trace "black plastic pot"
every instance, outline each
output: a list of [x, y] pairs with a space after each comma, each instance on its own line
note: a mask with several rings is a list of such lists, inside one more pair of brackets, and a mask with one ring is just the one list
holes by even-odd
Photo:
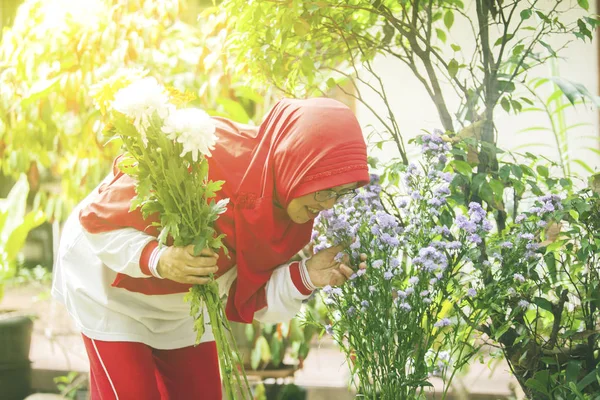
[[0, 380], [1, 396], [2, 400], [22, 400], [30, 394], [31, 390], [31, 363], [29, 359], [29, 354], [33, 329], [33, 322], [31, 318], [26, 316], [15, 316], [7, 317], [0, 315]]

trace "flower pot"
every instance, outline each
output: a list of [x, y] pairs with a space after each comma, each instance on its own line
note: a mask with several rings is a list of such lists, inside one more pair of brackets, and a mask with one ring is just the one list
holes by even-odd
[[29, 359], [29, 354], [33, 329], [33, 322], [31, 318], [26, 316], [20, 315], [9, 316], [0, 314], [0, 378], [1, 398], [4, 400], [22, 400], [30, 394], [31, 386], [31, 363]]

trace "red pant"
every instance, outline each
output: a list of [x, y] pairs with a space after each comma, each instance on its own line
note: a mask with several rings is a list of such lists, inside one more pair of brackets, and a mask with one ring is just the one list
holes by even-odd
[[215, 342], [207, 342], [200, 345], [171, 350], [158, 350], [141, 343], [129, 342], [109, 342], [94, 340], [82, 335], [90, 362], [90, 377], [89, 388], [92, 400], [222, 400], [220, 376]]

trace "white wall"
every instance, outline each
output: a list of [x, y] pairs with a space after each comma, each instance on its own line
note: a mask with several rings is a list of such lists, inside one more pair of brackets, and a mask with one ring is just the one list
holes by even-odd
[[[378, 57], [374, 63], [374, 68], [382, 77], [391, 103], [405, 140], [418, 134], [424, 129], [430, 130], [441, 127], [436, 109], [420, 82], [415, 78], [409, 68], [392, 57]], [[549, 132], [537, 132], [519, 133], [523, 128], [542, 125], [549, 126], [547, 118], [542, 113], [528, 112], [517, 115], [505, 113], [499, 106], [496, 110], [496, 123], [499, 133], [499, 147], [516, 151], [527, 151], [558, 160], [558, 155], [553, 135]], [[592, 43], [575, 40], [561, 54], [563, 59], [558, 63], [561, 77], [583, 84], [593, 94], [598, 94], [598, 50], [597, 38]], [[592, 104], [567, 109], [567, 124], [583, 123], [587, 125], [571, 130], [569, 144], [571, 151], [571, 158], [581, 158], [594, 169], [600, 170], [600, 156], [588, 150], [589, 147], [600, 148], [598, 144], [599, 131], [598, 111]], [[466, 24], [457, 19], [453, 27], [448, 41], [460, 44], [465, 52], [472, 41], [472, 33]], [[382, 131], [382, 126], [364, 105], [357, 103], [357, 115], [367, 135], [374, 129]], [[381, 100], [363, 85], [361, 89], [362, 94], [373, 107], [379, 111], [383, 110]], [[375, 150], [374, 154], [385, 160], [398, 154], [394, 145], [389, 143], [382, 153]], [[552, 75], [548, 65], [543, 65], [530, 72], [530, 78], [535, 76], [544, 77]], [[564, 44], [565, 37], [555, 37], [548, 41], [555, 49]], [[451, 112], [457, 108], [458, 101], [457, 97], [447, 96]], [[565, 19], [573, 19], [582, 12], [572, 10], [565, 13]], [[542, 0], [544, 7], [551, 7], [553, 0]], [[574, 166], [573, 171], [582, 174], [586, 174], [582, 168]], [[446, 93], [453, 95], [453, 91], [446, 83]], [[416, 156], [417, 150], [412, 147], [408, 153]], [[584, 139], [587, 135], [597, 140]], [[470, 12], [474, 11], [474, 4], [470, 6]], [[448, 56], [452, 57], [452, 50], [448, 50]], [[375, 82], [365, 74], [365, 79]], [[528, 146], [537, 143], [541, 145]]]

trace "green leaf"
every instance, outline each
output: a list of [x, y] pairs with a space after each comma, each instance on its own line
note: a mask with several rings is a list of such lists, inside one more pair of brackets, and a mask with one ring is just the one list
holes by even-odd
[[43, 79], [36, 82], [31, 86], [28, 92], [21, 101], [21, 106], [25, 107], [34, 103], [40, 99], [46, 96], [59, 85], [62, 76], [59, 75], [51, 79]]
[[478, 193], [481, 198], [487, 203], [491, 205], [495, 204], [494, 203], [494, 194], [493, 190], [490, 185], [487, 182], [482, 184]]
[[459, 69], [459, 65], [457, 61], [453, 58], [448, 64], [448, 71], [449, 75], [453, 78], [456, 77], [457, 74]]
[[255, 332], [254, 325], [250, 323], [251, 324], [245, 324], [245, 335], [247, 342], [251, 344], [254, 342]]
[[284, 353], [283, 344], [279, 337], [280, 336], [276, 334], [272, 336], [270, 344], [271, 357], [271, 361], [274, 367], [278, 367], [281, 363], [283, 359]]
[[540, 44], [547, 49], [550, 54], [554, 57], [556, 57], [556, 53], [555, 51], [549, 44], [542, 40], [539, 40]]
[[502, 97], [500, 103], [503, 109], [507, 112], [511, 111], [510, 110], [510, 103], [507, 97]]
[[540, 165], [539, 164], [536, 168], [537, 171], [539, 175], [545, 178], [548, 178], [549, 176], [549, 171], [547, 167]]
[[448, 30], [451, 28], [454, 22], [454, 15], [452, 11], [453, 10], [447, 10], [444, 16], [444, 24]]
[[456, 52], [460, 51], [461, 49], [461, 47], [460, 46], [455, 44], [451, 44], [451, 48]]
[[508, 81], [498, 80], [498, 91], [501, 93], [505, 93], [505, 92], [509, 93], [514, 91], [515, 90], [515, 86], [514, 82], [510, 81]]
[[251, 119], [250, 117], [244, 108], [240, 103], [228, 98], [221, 97], [217, 99], [217, 103], [223, 108], [228, 117], [238, 122], [244, 123], [248, 123]]
[[547, 311], [552, 312], [553, 310], [553, 305], [551, 302], [544, 298], [540, 297], [535, 297], [533, 301], [539, 307]]
[[294, 342], [295, 341], [299, 341], [299, 342], [303, 341], [304, 336], [300, 324], [299, 320], [297, 318], [293, 318], [290, 322], [289, 337], [290, 341]]
[[548, 389], [547, 389], [549, 378], [549, 373], [547, 370], [543, 370], [536, 373], [533, 378], [528, 379], [525, 384], [528, 387], [536, 391], [544, 394], [549, 395]]
[[567, 382], [576, 382], [577, 379], [579, 375], [580, 369], [581, 371], [581, 366], [580, 362], [574, 361], [569, 361], [567, 365], [565, 378]]
[[494, 193], [496, 197], [500, 200], [503, 198], [504, 188], [505, 188], [504, 184], [500, 181], [496, 179], [492, 179], [489, 183], [490, 187], [492, 188]]
[[520, 16], [522, 20], [526, 20], [530, 18], [532, 14], [532, 10], [530, 9], [525, 9], [520, 12]]
[[506, 36], [502, 36], [499, 38], [498, 38], [494, 44], [494, 46], [497, 46], [510, 41], [514, 36], [514, 34], [507, 34]]
[[580, 7], [581, 7], [587, 11], [589, 10], [589, 4], [588, 0], [577, 0]]
[[594, 382], [596, 382], [598, 375], [599, 377], [598, 370], [593, 370], [580, 381], [577, 384], [577, 389], [581, 391], [583, 390], [589, 385]]
[[592, 95], [589, 91], [584, 85], [559, 77], [551, 77], [550, 80], [556, 84], [567, 98], [572, 105], [575, 105], [578, 99], [591, 100], [597, 107], [600, 106], [600, 99], [598, 96]]
[[439, 39], [443, 42], [445, 43], [447, 39], [446, 33], [441, 29], [437, 28], [436, 29], [436, 34]]
[[510, 166], [513, 174], [516, 178], [521, 179], [523, 175], [523, 171], [522, 170], [519, 166], [515, 164], [511, 164]]
[[455, 170], [460, 173], [460, 174], [470, 178], [471, 177], [473, 168], [470, 164], [464, 161], [460, 160], [453, 160], [451, 163]]
[[570, 209], [569, 212], [570, 216], [576, 221], [580, 220], [579, 219], [579, 214], [576, 210]]

